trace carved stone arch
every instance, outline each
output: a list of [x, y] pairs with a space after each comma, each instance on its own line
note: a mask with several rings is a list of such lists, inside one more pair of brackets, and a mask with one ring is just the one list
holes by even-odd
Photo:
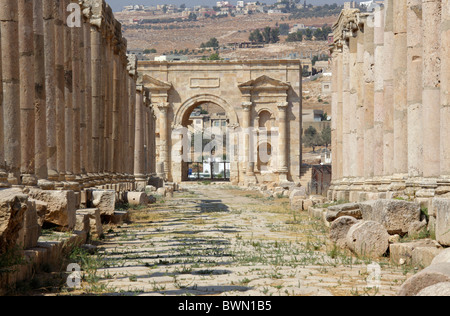
[[230, 105], [223, 99], [217, 96], [208, 94], [201, 94], [193, 97], [187, 100], [175, 111], [175, 115], [174, 119], [173, 126], [183, 125], [183, 122], [189, 112], [193, 109], [200, 104], [205, 103], [213, 103], [223, 108], [225, 111], [229, 120], [229, 126], [238, 127], [239, 125], [239, 120], [236, 112], [234, 108]]

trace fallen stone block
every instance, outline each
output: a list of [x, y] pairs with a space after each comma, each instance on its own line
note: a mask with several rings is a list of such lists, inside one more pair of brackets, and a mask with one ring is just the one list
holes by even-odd
[[23, 249], [27, 249], [36, 247], [39, 237], [41, 233], [41, 227], [38, 223], [38, 218], [36, 210], [36, 204], [32, 201], [28, 201], [27, 204], [28, 205], [27, 210], [25, 214], [24, 226], [24, 230], [23, 235], [24, 235], [23, 244]]
[[416, 296], [423, 297], [449, 297], [450, 295], [450, 282], [441, 282], [443, 283], [438, 283], [434, 285], [428, 287], [420, 291]]
[[110, 221], [110, 223], [115, 225], [119, 225], [123, 223], [128, 220], [128, 217], [129, 215], [127, 211], [115, 211], [113, 216], [111, 216]]
[[13, 189], [7, 189], [3, 190], [0, 190], [0, 254], [5, 252], [15, 247], [23, 244], [23, 230], [25, 226], [25, 219], [28, 208], [28, 196], [23, 194], [21, 190]]
[[346, 242], [348, 248], [357, 255], [363, 257], [372, 257], [377, 258], [383, 256], [387, 251], [389, 247], [389, 235], [384, 226], [377, 222], [371, 221], [362, 221], [350, 227], [347, 235]]
[[37, 215], [38, 217], [38, 225], [42, 227], [44, 223], [45, 215], [47, 211], [48, 207], [48, 205], [46, 202], [37, 200], [30, 198], [29, 197], [29, 201], [33, 201], [35, 203]]
[[426, 267], [430, 265], [435, 256], [439, 254], [442, 248], [437, 242], [430, 239], [426, 239], [405, 243], [395, 243], [390, 245], [390, 259], [393, 264], [410, 264], [416, 266], [421, 266]]
[[101, 215], [108, 215], [110, 216], [114, 214], [116, 201], [116, 192], [113, 190], [93, 190], [92, 193], [92, 203], [93, 207], [99, 209]]
[[433, 208], [436, 215], [436, 240], [442, 245], [446, 246], [450, 246], [450, 199], [435, 198], [432, 202]]
[[103, 229], [101, 217], [100, 210], [96, 208], [92, 209], [85, 209], [76, 211], [81, 215], [84, 214], [89, 216], [90, 224], [90, 229], [91, 233], [95, 234], [98, 236], [102, 236], [103, 234]]
[[303, 199], [306, 199], [307, 197], [306, 189], [303, 187], [299, 187], [301, 188], [296, 188], [291, 191], [290, 196], [289, 195], [290, 199], [293, 199], [295, 197], [303, 197]]
[[156, 192], [157, 190], [157, 188], [151, 185], [147, 185], [145, 189], [146, 192], [149, 193]]
[[88, 233], [90, 233], [91, 228], [90, 225], [90, 215], [85, 213], [83, 213], [78, 210], [76, 212], [76, 224], [74, 230], [77, 231], [82, 231]]
[[404, 283], [399, 292], [399, 296], [414, 296], [420, 293], [422, 290], [439, 283], [450, 282], [450, 263], [442, 263], [440, 264], [432, 265], [423, 270], [410, 278]]
[[310, 208], [314, 206], [314, 204], [312, 200], [308, 199], [306, 200], [304, 200], [303, 203], [303, 209], [304, 211], [308, 211], [309, 209]]
[[129, 205], [135, 206], [146, 205], [148, 204], [148, 197], [146, 193], [142, 192], [127, 192], [125, 197], [126, 201]]
[[349, 204], [345, 204], [333, 206], [328, 207], [328, 209], [326, 219], [328, 222], [332, 222], [339, 218], [339, 217], [346, 216], [350, 216], [355, 218], [356, 219], [362, 219], [362, 216], [360, 208], [358, 203], [347, 203]]
[[[37, 189], [30, 189], [28, 194], [35, 200], [39, 200], [43, 206], [42, 202], [46, 203], [46, 210], [44, 215], [40, 220], [41, 222], [48, 223], [70, 230], [74, 229], [76, 222], [76, 199], [73, 191], [45, 191]], [[38, 212], [42, 215], [42, 209]]]
[[291, 210], [298, 211], [303, 211], [303, 205], [304, 197], [300, 196], [295, 196], [290, 199], [290, 206]]
[[419, 236], [420, 234], [426, 230], [427, 230], [427, 224], [426, 220], [422, 221], [416, 221], [411, 224], [408, 230], [408, 236], [415, 237]]
[[432, 264], [446, 263], [450, 263], [450, 248], [447, 248], [441, 252], [433, 259]]
[[330, 238], [338, 247], [342, 248], [346, 248], [347, 246], [347, 235], [350, 228], [354, 225], [358, 223], [358, 220], [353, 217], [349, 216], [342, 216], [335, 220], [331, 225], [330, 234]]
[[166, 188], [158, 188], [156, 192], [156, 196], [157, 195], [165, 197], [166, 193]]
[[394, 235], [396, 234], [403, 235], [407, 234], [411, 224], [417, 221], [420, 221], [421, 212], [420, 205], [417, 203], [398, 200], [374, 200], [376, 201], [371, 201], [359, 203], [363, 221], [374, 221], [383, 225], [387, 230], [389, 234]]

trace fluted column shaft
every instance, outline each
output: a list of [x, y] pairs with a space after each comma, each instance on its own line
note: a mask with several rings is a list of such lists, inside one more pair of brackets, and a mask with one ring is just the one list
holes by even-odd
[[20, 124], [21, 146], [21, 162], [22, 184], [29, 185], [36, 185], [37, 181], [35, 174], [35, 106], [34, 108], [35, 96], [34, 65], [34, 41], [33, 18], [33, 0], [18, 0], [19, 20], [19, 50], [20, 92]]

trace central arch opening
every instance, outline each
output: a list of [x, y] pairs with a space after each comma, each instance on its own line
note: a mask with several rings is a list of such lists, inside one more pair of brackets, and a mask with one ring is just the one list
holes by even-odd
[[231, 166], [227, 153], [228, 137], [229, 139], [228, 128], [230, 123], [230, 119], [227, 114], [226, 110], [216, 103], [208, 101], [196, 103], [185, 112], [182, 119], [182, 126], [187, 128], [188, 134], [190, 138], [190, 152], [187, 156], [183, 151], [183, 157], [189, 157], [188, 161], [182, 162], [182, 181], [230, 181], [231, 171]]

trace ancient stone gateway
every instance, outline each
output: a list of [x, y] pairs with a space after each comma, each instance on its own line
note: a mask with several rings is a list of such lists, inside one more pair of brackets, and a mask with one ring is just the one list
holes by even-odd
[[298, 183], [300, 179], [301, 153], [301, 66], [299, 61], [289, 60], [261, 60], [257, 61], [213, 61], [163, 62], [143, 61], [138, 63], [139, 81], [150, 93], [151, 104], [156, 114], [156, 166], [157, 175], [169, 181], [180, 182], [187, 180], [189, 175], [189, 163], [197, 160], [203, 163], [205, 157], [195, 158], [195, 116], [194, 111], [203, 105], [210, 104], [222, 110], [222, 120], [209, 118], [206, 125], [204, 117], [198, 117], [204, 129], [209, 128], [212, 135], [216, 136], [215, 128], [221, 128], [224, 136], [220, 153], [215, 145], [213, 152], [226, 163], [230, 181], [234, 184], [260, 184], [272, 182], [281, 183]]

